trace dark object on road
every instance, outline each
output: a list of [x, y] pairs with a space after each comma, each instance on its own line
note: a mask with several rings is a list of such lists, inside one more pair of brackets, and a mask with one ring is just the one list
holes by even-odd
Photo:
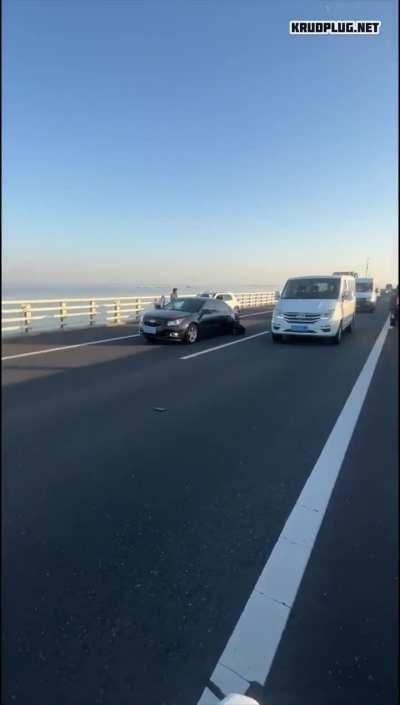
[[233, 332], [234, 335], [245, 335], [246, 331], [245, 327], [238, 321], [240, 320], [236, 320], [235, 323], [234, 327], [232, 332]]
[[192, 344], [200, 337], [238, 332], [242, 335], [245, 331], [239, 320], [239, 316], [226, 304], [221, 300], [199, 297], [179, 297], [169, 302], [163, 309], [157, 309], [143, 313], [140, 325], [140, 333], [150, 342], [157, 339], [176, 340]]
[[398, 286], [396, 289], [392, 291], [390, 301], [390, 325], [394, 327], [397, 323], [398, 319]]
[[155, 407], [153, 410], [157, 412], [165, 412], [168, 410], [165, 408], [159, 407]]

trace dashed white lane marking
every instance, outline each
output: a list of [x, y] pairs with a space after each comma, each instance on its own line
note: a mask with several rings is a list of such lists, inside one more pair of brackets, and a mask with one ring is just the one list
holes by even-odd
[[[21, 358], [61, 351], [79, 348], [81, 347], [103, 343], [111, 342], [115, 340], [121, 340], [131, 338], [140, 337], [139, 333], [99, 340], [90, 341], [78, 344], [61, 346], [52, 348], [42, 349], [25, 353], [21, 353], [2, 357], [0, 361], [4, 361]], [[269, 312], [266, 311], [248, 314], [244, 314], [242, 318], [253, 316], [265, 315]]]
[[137, 334], [133, 334], [105, 339], [90, 341], [82, 343], [51, 348], [44, 349], [23, 353], [6, 356], [1, 358], [2, 361], [10, 360], [14, 359], [27, 357], [61, 351], [73, 349], [93, 345], [104, 343], [132, 338], [140, 337], [140, 333], [135, 333]]
[[[389, 318], [382, 329], [336, 422], [262, 572], [210, 679], [224, 693], [234, 692], [245, 694], [250, 682], [265, 683], [291, 611], [347, 450], [352, 437], [389, 329]], [[209, 694], [206, 687], [197, 705], [208, 705]]]
[[179, 359], [183, 360], [187, 360], [198, 356], [217, 351], [230, 346], [245, 342], [260, 336], [269, 334], [269, 331], [263, 331], [256, 334], [251, 335], [242, 337], [237, 340], [217, 346], [210, 348], [188, 355], [184, 356]]

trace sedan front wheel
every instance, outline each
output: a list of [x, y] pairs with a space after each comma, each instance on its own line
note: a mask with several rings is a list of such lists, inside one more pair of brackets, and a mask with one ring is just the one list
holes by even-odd
[[188, 344], [192, 344], [195, 343], [198, 337], [198, 328], [196, 324], [192, 323], [188, 326], [188, 328], [186, 332], [185, 340]]

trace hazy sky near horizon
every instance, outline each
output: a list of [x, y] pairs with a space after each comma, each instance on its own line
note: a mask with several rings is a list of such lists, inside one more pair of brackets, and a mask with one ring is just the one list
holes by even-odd
[[[95, 286], [108, 283], [128, 285], [178, 283], [279, 283], [292, 274], [329, 273], [337, 269], [355, 269], [362, 274], [369, 256], [371, 272], [383, 283], [394, 280], [397, 234], [397, 21], [395, 1], [299, 2], [267, 2], [263, 0], [113, 0], [5, 0], [3, 7], [3, 281], [14, 286]], [[380, 36], [296, 37], [288, 35], [289, 19], [365, 19], [382, 21]]]

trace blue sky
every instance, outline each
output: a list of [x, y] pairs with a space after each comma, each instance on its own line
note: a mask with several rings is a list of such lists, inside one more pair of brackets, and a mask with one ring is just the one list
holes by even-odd
[[[397, 238], [397, 101], [396, 4], [392, 2], [268, 2], [264, 0], [56, 0], [4, 0], [3, 11], [3, 281], [18, 286], [80, 286], [125, 285], [177, 283], [204, 284], [280, 283], [291, 274], [330, 272], [338, 268], [364, 268], [368, 256], [371, 270], [384, 283], [393, 279], [394, 242]], [[378, 19], [382, 21], [380, 37], [293, 37], [288, 34], [289, 19]]]

